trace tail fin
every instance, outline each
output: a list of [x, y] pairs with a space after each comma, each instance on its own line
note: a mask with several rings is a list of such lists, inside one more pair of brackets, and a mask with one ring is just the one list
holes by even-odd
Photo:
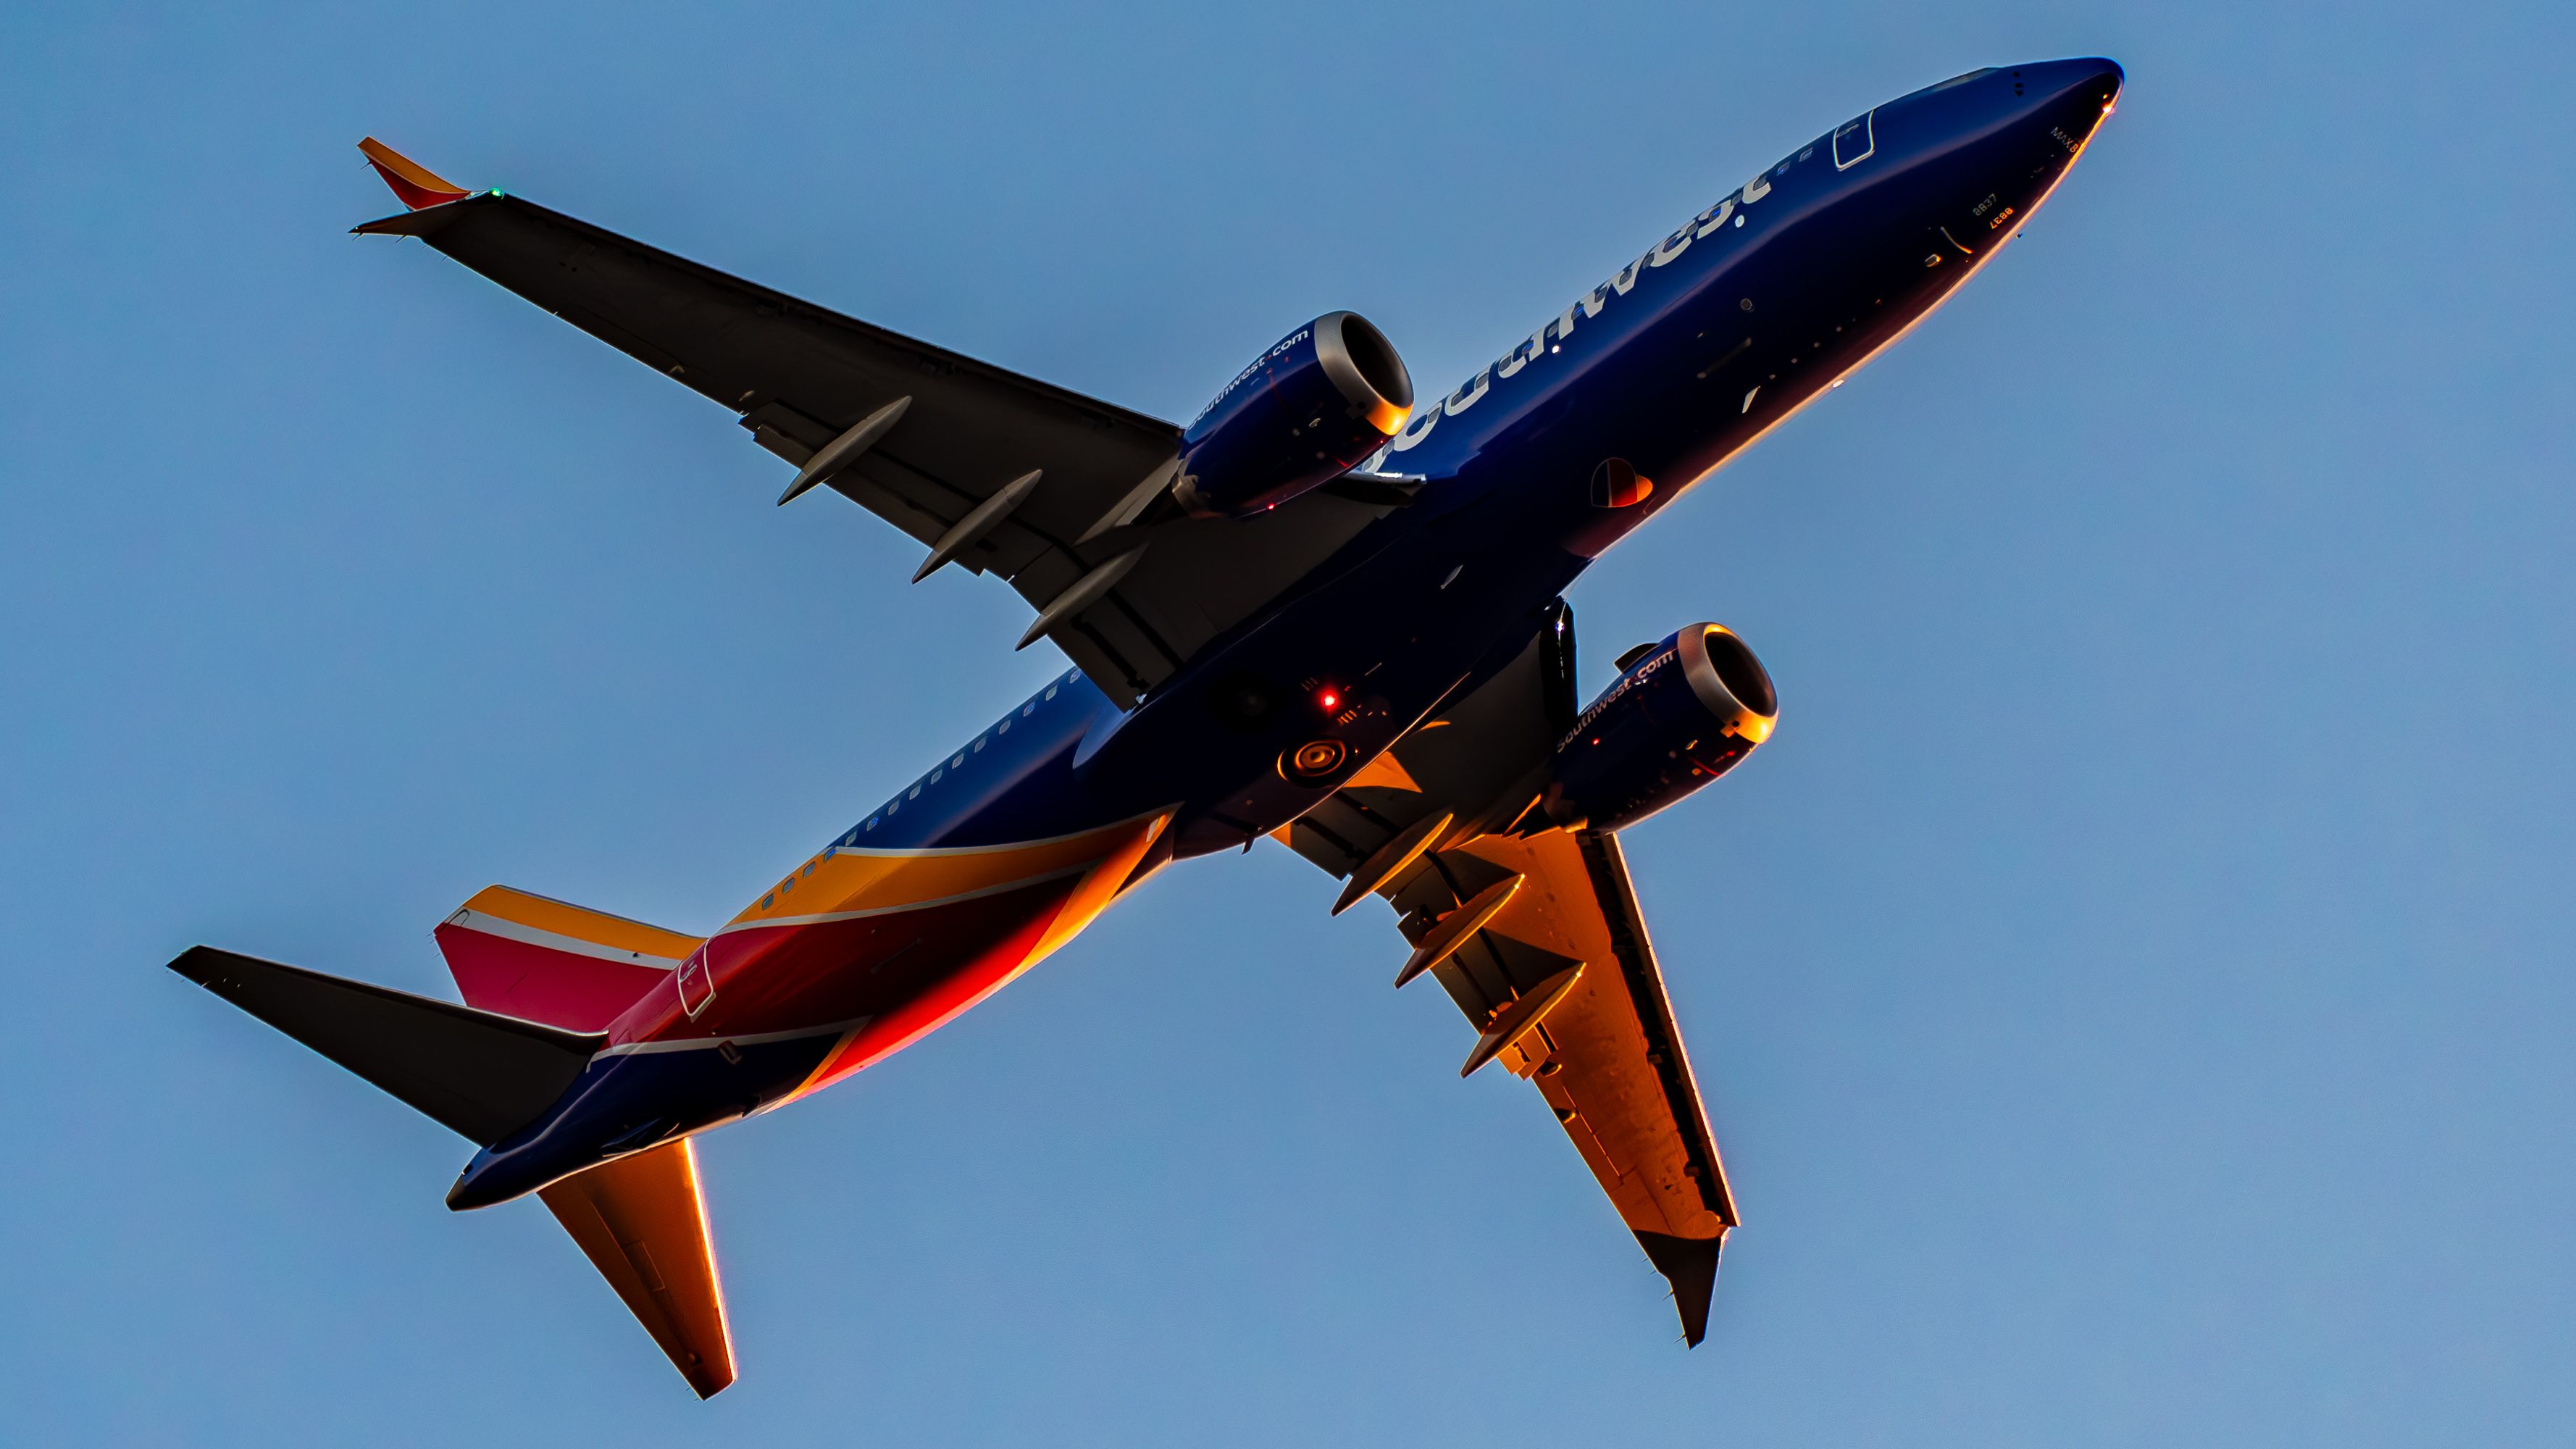
[[[491, 1146], [544, 1114], [580, 1074], [606, 1039], [198, 945], [169, 963], [172, 968], [480, 1145]], [[584, 1170], [540, 1190], [540, 1197], [701, 1397], [710, 1397], [734, 1381], [733, 1354], [691, 1142], [686, 1138]], [[452, 922], [440, 929], [443, 947], [450, 929], [507, 941]], [[577, 955], [609, 971], [634, 969]], [[458, 965], [461, 985], [473, 973]]]
[[701, 1398], [712, 1397], [736, 1378], [729, 1331], [690, 1139], [683, 1139], [594, 1167], [541, 1189], [539, 1195]]
[[601, 1038], [197, 945], [169, 963], [170, 967], [478, 1144], [489, 1146], [535, 1119], [561, 1097], [603, 1043]]
[[408, 209], [415, 211], [463, 199], [471, 194], [371, 137], [365, 137], [357, 145], [369, 163]]
[[477, 894], [433, 932], [465, 1000], [477, 1007], [580, 1032], [599, 1032], [681, 963], [702, 941], [695, 937], [495, 885]]

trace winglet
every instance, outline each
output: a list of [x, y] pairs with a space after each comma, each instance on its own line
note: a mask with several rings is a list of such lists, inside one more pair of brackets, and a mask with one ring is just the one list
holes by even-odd
[[1687, 1346], [1696, 1347], [1705, 1337], [1710, 1305], [1723, 1246], [1723, 1236], [1707, 1239], [1686, 1239], [1645, 1230], [1632, 1230], [1651, 1263], [1669, 1281]]
[[369, 163], [408, 209], [416, 211], [464, 199], [471, 194], [371, 137], [365, 137], [357, 145]]

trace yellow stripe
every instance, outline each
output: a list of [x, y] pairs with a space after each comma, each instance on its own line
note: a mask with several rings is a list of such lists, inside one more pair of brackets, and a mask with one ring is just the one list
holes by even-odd
[[1170, 815], [1158, 814], [1122, 842], [1084, 879], [1019, 969], [1024, 972], [1078, 934], [1112, 902], [1118, 891], [1168, 823]]
[[[1113, 846], [1081, 880], [1031, 950], [983, 993], [985, 997], [1016, 979], [1075, 936], [1115, 900], [1117, 892], [1170, 821], [1170, 814], [1158, 813], [1140, 822], [1129, 822], [1105, 832], [1113, 835]], [[871, 1021], [864, 1019], [847, 1029], [794, 1091], [773, 1106], [810, 1094], [828, 1077], [836, 1079], [842, 1072], [841, 1057]]]
[[464, 904], [466, 909], [532, 928], [620, 950], [673, 960], [684, 958], [701, 942], [699, 938], [497, 885], [484, 889]]
[[428, 190], [465, 194], [468, 190], [444, 179], [372, 137], [365, 137], [357, 145], [367, 158], [416, 186]]
[[764, 922], [898, 908], [970, 895], [1087, 866], [1124, 847], [1144, 825], [1148, 842], [1161, 817], [1145, 822], [1133, 820], [1053, 840], [1014, 846], [941, 850], [881, 851], [836, 848], [818, 856], [736, 915], [726, 929], [760, 925]]

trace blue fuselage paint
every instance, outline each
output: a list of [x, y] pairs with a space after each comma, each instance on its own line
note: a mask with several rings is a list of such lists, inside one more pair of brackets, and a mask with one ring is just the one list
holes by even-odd
[[[1978, 72], [1899, 98], [1819, 137], [1663, 237], [1443, 398], [1423, 401], [1401, 433], [1364, 468], [1421, 481], [1412, 501], [1380, 518], [1261, 613], [1222, 636], [1125, 712], [1076, 671], [1054, 681], [836, 838], [834, 848], [888, 852], [1011, 846], [1168, 811], [1164, 847], [1179, 858], [1237, 846], [1294, 820], [1457, 692], [1519, 653], [1553, 618], [1555, 601], [1597, 556], [1930, 312], [2003, 243], [2055, 185], [2108, 111], [2122, 77], [2108, 60], [2067, 60]], [[548, 1116], [477, 1156], [449, 1201], [460, 1208], [501, 1200], [598, 1161], [756, 1110], [792, 1094], [834, 1039], [818, 1032], [744, 1045], [678, 1041], [600, 1058]], [[1343, 764], [1320, 782], [1289, 778], [1282, 755], [1321, 738], [1343, 744]], [[1595, 478], [1612, 459], [1651, 486], [1643, 498], [1608, 507]], [[1274, 706], [1248, 720], [1235, 704], [1248, 685]]]
[[[2098, 126], [2120, 81], [2110, 61], [2071, 60], [1986, 71], [1895, 100], [1821, 136], [1665, 236], [1441, 400], [1424, 400], [1403, 432], [1367, 467], [1424, 481], [1414, 501], [1371, 526], [1265, 613], [1209, 647], [1124, 715], [1077, 673], [1051, 685], [1009, 744], [989, 730], [917, 799], [898, 798], [843, 838], [853, 845], [995, 845], [1172, 806], [1177, 855], [1235, 847], [1298, 817], [1328, 791], [1282, 777], [1280, 752], [1317, 737], [1341, 739], [1352, 770], [1392, 743], [1463, 683], [1520, 651], [1564, 589], [1602, 552], [1930, 312], [2028, 217]], [[1592, 477], [1611, 458], [1648, 480], [1652, 492], [1629, 507], [1598, 506]], [[1284, 706], [1251, 729], [1224, 710], [1221, 695], [1247, 680]]]

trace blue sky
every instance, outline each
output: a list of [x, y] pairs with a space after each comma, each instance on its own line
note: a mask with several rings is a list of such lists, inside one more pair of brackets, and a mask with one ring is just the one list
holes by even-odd
[[[2569, 21], [2542, 7], [2088, 5], [800, 9], [786, 6], [16, 7], [0, 18], [0, 438], [0, 912], [11, 928], [0, 1401], [30, 1443], [860, 1442], [985, 1444], [2559, 1442], [2576, 1407], [2568, 1199], [2576, 1193], [2571, 475]], [[448, 991], [428, 928], [490, 881], [701, 929], [1056, 668], [1008, 592], [955, 571], [906, 587], [918, 548], [854, 507], [769, 508], [786, 472], [717, 410], [421, 248], [343, 234], [393, 206], [350, 147], [359, 136], [869, 319], [1161, 416], [1183, 418], [1282, 330], [1329, 308], [1361, 310], [1442, 390], [1760, 165], [1872, 103], [1976, 65], [2096, 52], [2128, 65], [2122, 109], [2023, 241], [1916, 334], [1608, 557], [1575, 592], [1590, 688], [1622, 647], [1704, 617], [1738, 627], [1779, 681], [1781, 732], [1747, 768], [1626, 840], [1747, 1221], [1729, 1249], [1709, 1342], [1686, 1354], [1657, 1281], [1531, 1093], [1499, 1074], [1455, 1081], [1466, 1028], [1436, 995], [1386, 991], [1398, 939], [1374, 906], [1329, 919], [1330, 882], [1277, 849], [1177, 869], [963, 1022], [851, 1084], [702, 1144], [744, 1378], [701, 1407], [539, 1207], [446, 1212], [462, 1142], [158, 968], [198, 939], [423, 991]]]

